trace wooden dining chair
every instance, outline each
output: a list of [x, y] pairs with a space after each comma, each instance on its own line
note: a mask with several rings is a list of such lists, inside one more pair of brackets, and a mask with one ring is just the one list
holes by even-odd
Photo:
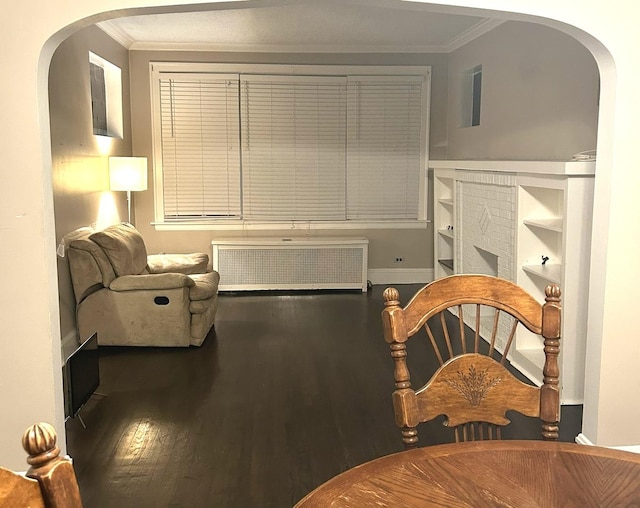
[[77, 481], [71, 460], [59, 456], [60, 451], [56, 444], [57, 438], [55, 430], [52, 426], [44, 422], [40, 422], [28, 428], [23, 435], [22, 442], [24, 448], [28, 455], [27, 461], [31, 466], [25, 476], [0, 467], [0, 506], [4, 507], [21, 508], [25, 507], [36, 508], [83, 508]]
[[[456, 441], [501, 439], [501, 427], [510, 423], [505, 413], [510, 410], [542, 419], [542, 437], [546, 440], [558, 440], [560, 411], [559, 398], [559, 369], [558, 362], [561, 312], [559, 287], [553, 283], [545, 288], [545, 303], [541, 304], [522, 288], [509, 280], [483, 275], [454, 275], [433, 281], [418, 291], [404, 308], [400, 306], [398, 289], [388, 287], [384, 292], [385, 307], [382, 314], [385, 341], [389, 343], [394, 364], [395, 390], [392, 396], [396, 422], [401, 429], [405, 448], [414, 448], [418, 443], [417, 425], [444, 415], [444, 425], [453, 428]], [[505, 363], [519, 327], [524, 327], [538, 337], [539, 348], [544, 350], [543, 384], [536, 386], [521, 381], [506, 368]], [[421, 335], [436, 358], [439, 366], [418, 391], [412, 388], [407, 356], [407, 340], [422, 331], [427, 332]], [[412, 370], [420, 358], [411, 357]]]

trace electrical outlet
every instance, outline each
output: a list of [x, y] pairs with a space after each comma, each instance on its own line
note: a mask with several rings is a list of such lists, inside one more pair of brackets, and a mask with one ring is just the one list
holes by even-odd
[[404, 258], [402, 257], [395, 257], [394, 260], [395, 263], [402, 263], [404, 260]]

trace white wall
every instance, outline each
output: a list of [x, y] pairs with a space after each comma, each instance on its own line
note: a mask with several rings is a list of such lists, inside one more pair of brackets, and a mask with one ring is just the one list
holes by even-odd
[[[3, 465], [15, 468], [26, 468], [19, 442], [23, 429], [35, 421], [44, 419], [54, 424], [64, 440], [63, 407], [60, 370], [60, 339], [48, 117], [47, 90], [48, 66], [53, 50], [73, 29], [55, 33], [104, 9], [105, 3], [97, 0], [68, 0], [62, 9], [59, 3], [38, 0], [6, 3], [0, 22], [0, 63], [3, 69], [11, 69], [11, 78], [0, 81], [0, 182], [0, 266], [2, 270], [0, 300], [0, 405], [3, 415], [0, 424], [0, 453]], [[633, 0], [583, 1], [577, 9], [574, 2], [551, 0], [482, 0], [483, 7], [543, 16], [546, 24], [558, 20], [575, 25], [586, 32], [567, 26], [560, 27], [583, 39], [595, 54], [601, 73], [601, 90], [595, 212], [595, 229], [600, 242], [594, 247], [592, 256], [587, 387], [584, 430], [590, 441], [605, 445], [640, 444], [640, 404], [636, 402], [640, 376], [636, 358], [640, 357], [640, 342], [629, 336], [630, 322], [640, 298], [640, 269], [628, 260], [640, 259], [640, 238], [634, 218], [640, 215], [640, 203], [637, 198], [640, 176], [637, 170], [637, 120], [640, 116], [640, 103], [637, 99], [637, 84], [640, 80], [636, 49], [640, 46], [640, 11]], [[197, 0], [111, 0], [110, 9], [159, 5], [204, 3]], [[429, 0], [433, 4], [453, 4], [476, 8], [478, 0]]]

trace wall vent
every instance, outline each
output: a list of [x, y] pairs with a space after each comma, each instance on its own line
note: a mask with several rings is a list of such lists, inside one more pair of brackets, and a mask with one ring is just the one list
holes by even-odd
[[214, 270], [220, 273], [219, 291], [266, 290], [343, 289], [358, 289], [365, 293], [367, 289], [367, 268], [368, 240], [360, 238], [318, 239], [264, 239], [216, 240], [212, 241], [213, 251], [212, 262]]

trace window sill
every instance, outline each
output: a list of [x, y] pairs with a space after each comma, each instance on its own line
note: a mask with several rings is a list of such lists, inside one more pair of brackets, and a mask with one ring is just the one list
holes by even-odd
[[180, 230], [187, 231], [191, 230], [196, 231], [208, 230], [215, 231], [258, 231], [281, 230], [341, 230], [386, 229], [426, 229], [431, 220], [382, 221], [360, 221], [336, 222], [332, 221], [322, 222], [289, 221], [281, 222], [261, 222], [239, 221], [204, 221], [188, 221], [154, 222], [150, 224], [158, 231]]

